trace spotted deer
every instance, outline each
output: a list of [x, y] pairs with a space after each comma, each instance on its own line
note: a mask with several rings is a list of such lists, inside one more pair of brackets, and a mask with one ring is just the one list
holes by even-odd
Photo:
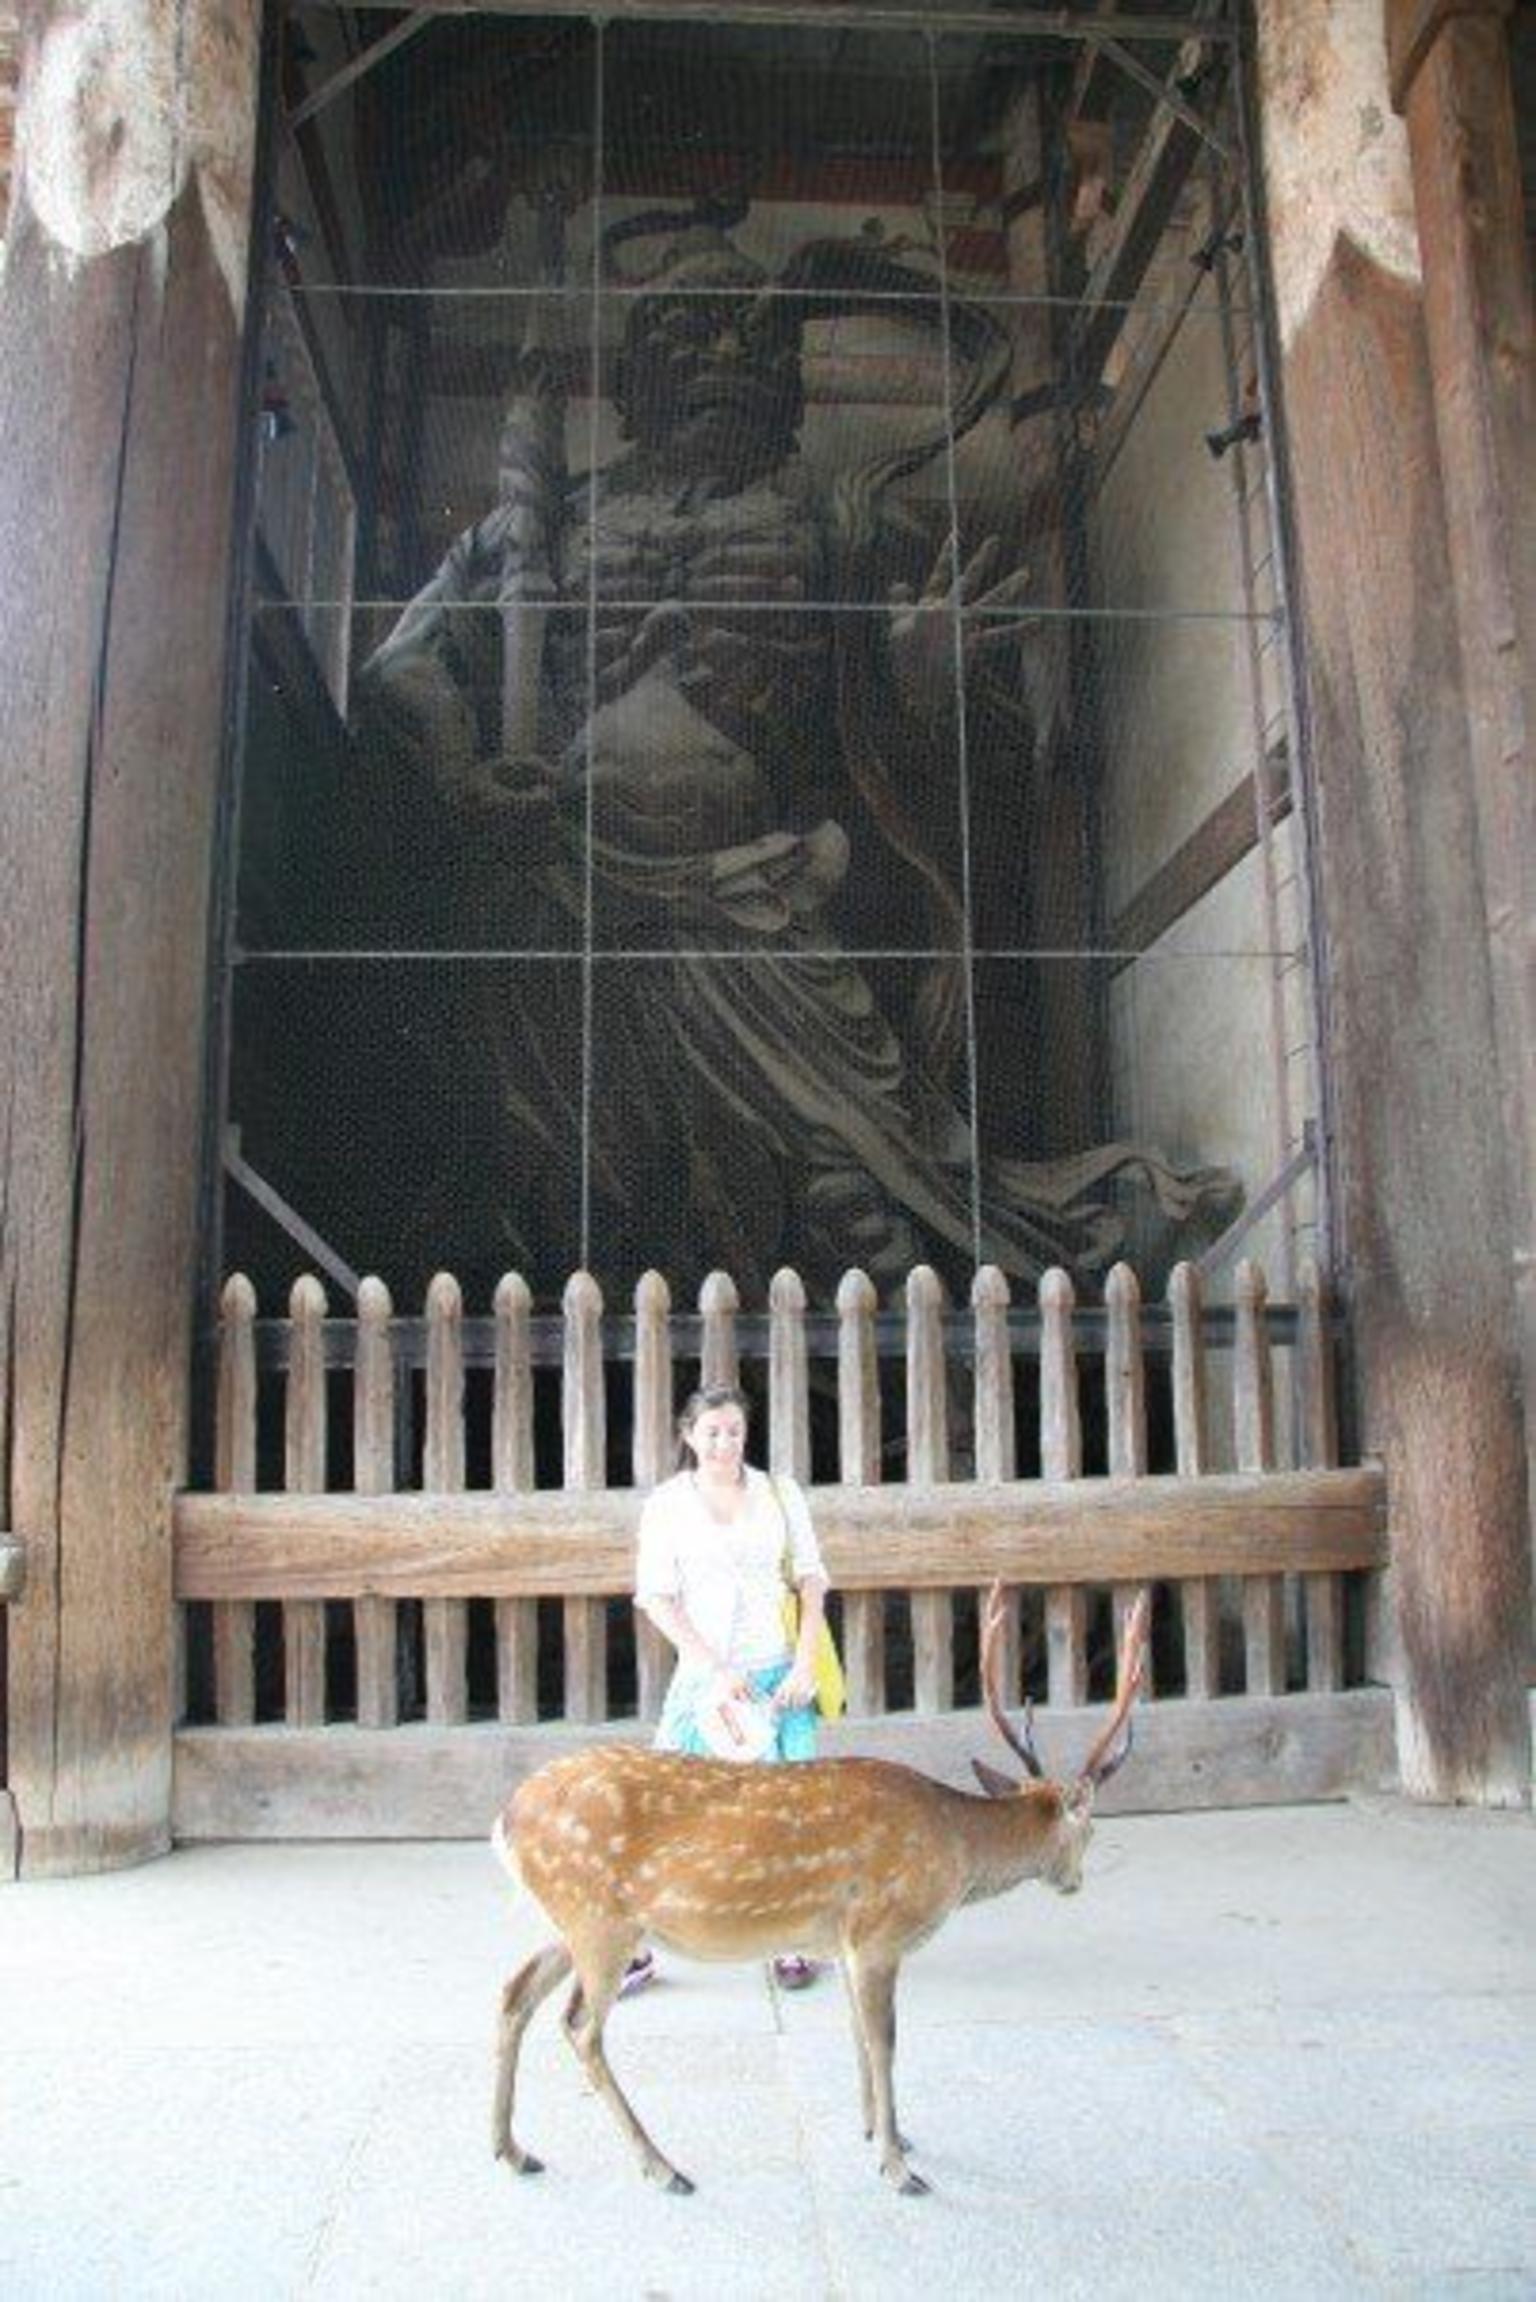
[[629, 1958], [646, 1941], [702, 1961], [757, 1960], [792, 1945], [840, 1964], [852, 2010], [866, 2135], [877, 2141], [882, 2176], [901, 2192], [918, 2195], [930, 2187], [909, 2165], [893, 2102], [896, 1982], [902, 1958], [933, 1935], [955, 1909], [1036, 1877], [1065, 1895], [1079, 1890], [1096, 1791], [1130, 1752], [1133, 1702], [1144, 1673], [1150, 1599], [1144, 1591], [1126, 1622], [1113, 1711], [1074, 1780], [1045, 1780], [1027, 1711], [1021, 1731], [1008, 1720], [997, 1686], [1005, 1601], [995, 1584], [984, 1614], [981, 1671], [987, 1713], [1031, 1779], [1021, 1783], [974, 1759], [985, 1798], [949, 1787], [899, 1763], [849, 1757], [784, 1766], [744, 1766], [629, 1747], [597, 1747], [550, 1763], [517, 1788], [493, 1827], [495, 1851], [550, 1918], [559, 1937], [530, 1958], [503, 1990], [492, 2127], [495, 2153], [523, 2175], [542, 2167], [513, 2137], [512, 2121], [519, 2046], [542, 2000], [574, 1973], [563, 2022], [568, 2041], [652, 2180], [679, 2194], [695, 2187], [651, 2141], [614, 2077], [604, 2053], [604, 2026]]

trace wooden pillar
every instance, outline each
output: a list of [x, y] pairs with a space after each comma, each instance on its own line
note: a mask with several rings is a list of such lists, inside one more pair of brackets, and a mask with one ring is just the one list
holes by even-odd
[[169, 1497], [184, 1475], [200, 1143], [208, 906], [223, 718], [227, 581], [258, 58], [258, 0], [41, 2], [23, 10], [18, 162], [0, 310], [0, 1090], [0, 1359], [4, 1512], [27, 1549], [27, 1586], [7, 1625], [8, 1780], [23, 1875], [111, 1867], [164, 1850], [169, 1836], [173, 1683]]
[[1536, 1519], [1530, 1447], [1536, 1438], [1536, 342], [1507, 28], [1513, 0], [1388, 0], [1387, 25], [1393, 101], [1406, 120], [1424, 277], [1424, 303], [1467, 711], [1471, 766], [1513, 1222], [1512, 1263], [1531, 1515]]
[[1529, 1595], [1524, 1456], [1509, 1268], [1512, 1231], [1461, 658], [1458, 648], [1406, 140], [1391, 110], [1380, 0], [1260, 0], [1256, 15], [1264, 165], [1297, 542], [1316, 814], [1321, 948], [1346, 1277], [1358, 1349], [1365, 1444], [1386, 1463], [1399, 1648], [1398, 1749], [1403, 1788], [1415, 1796], [1513, 1805], [1529, 1798], [1530, 1748], [1524, 1681]]
[[[1031, 633], [1026, 660], [1028, 694], [1035, 721], [1033, 750], [1017, 759], [1014, 813], [1031, 857], [1028, 916], [1019, 922], [1018, 940], [1057, 954], [1084, 955], [1095, 947], [1093, 834], [1082, 762], [1084, 730], [1074, 722], [1082, 682], [1074, 678], [1074, 651], [1083, 641], [1058, 611], [1071, 605], [1063, 515], [1069, 489], [1062, 477], [1077, 412], [1062, 405], [1057, 346], [1062, 308], [1054, 296], [1048, 233], [1047, 139], [1041, 122], [1039, 82], [1033, 80], [1011, 102], [1003, 130], [1004, 237], [1009, 291], [1032, 301], [1016, 304], [1005, 315], [1012, 339], [1011, 410], [1024, 551], [1031, 573], [1030, 598], [1057, 612]], [[1050, 1078], [1049, 1111], [1036, 1114], [1045, 1129], [1032, 1146], [1039, 1157], [1074, 1150], [1095, 1139], [1104, 1115], [1094, 1053], [1104, 1042], [1094, 1011], [1094, 968], [1075, 958], [1036, 966], [1032, 988], [1037, 1020], [1037, 1072]]]

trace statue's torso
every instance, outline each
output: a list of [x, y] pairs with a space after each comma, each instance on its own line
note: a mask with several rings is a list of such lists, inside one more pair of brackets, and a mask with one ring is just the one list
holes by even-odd
[[[564, 540], [561, 593], [573, 609], [595, 596], [596, 708], [589, 719], [573, 708], [564, 722], [571, 771], [591, 766], [598, 814], [609, 818], [616, 841], [653, 852], [735, 845], [782, 819], [779, 754], [811, 712], [820, 716], [831, 643], [830, 618], [810, 605], [823, 590], [819, 528], [795, 486], [776, 476], [732, 493], [700, 487], [663, 489], [618, 481], [598, 499], [595, 521], [579, 496]], [[586, 618], [561, 614], [550, 637], [556, 691], [572, 701], [586, 692]]]

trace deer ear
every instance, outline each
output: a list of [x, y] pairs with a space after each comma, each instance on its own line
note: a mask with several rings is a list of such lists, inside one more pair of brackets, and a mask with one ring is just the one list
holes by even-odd
[[1017, 1794], [1019, 1785], [986, 1762], [974, 1758], [971, 1763], [973, 1771], [986, 1794], [994, 1799], [1011, 1797]]
[[1075, 1820], [1085, 1820], [1092, 1814], [1095, 1786], [1092, 1781], [1085, 1778], [1074, 1783], [1066, 1793], [1064, 1799], [1064, 1810]]

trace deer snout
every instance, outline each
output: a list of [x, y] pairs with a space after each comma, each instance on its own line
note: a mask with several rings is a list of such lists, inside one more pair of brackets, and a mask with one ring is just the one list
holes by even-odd
[[1086, 1805], [1076, 1808], [1069, 1802], [1063, 1813], [1049, 1861], [1042, 1874], [1045, 1883], [1062, 1895], [1076, 1894], [1082, 1888], [1084, 1859], [1091, 1834], [1091, 1815]]

